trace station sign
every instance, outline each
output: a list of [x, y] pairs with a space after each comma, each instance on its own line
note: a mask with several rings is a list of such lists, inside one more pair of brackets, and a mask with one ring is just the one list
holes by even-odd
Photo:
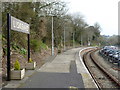
[[11, 36], [10, 38], [11, 30], [12, 30], [20, 32], [26, 33], [28, 38], [27, 43], [28, 41], [27, 45], [28, 43], [28, 62], [30, 58], [30, 27], [28, 23], [27, 25], [27, 23], [20, 20], [12, 16], [8, 13], [7, 14], [7, 80], [10, 81], [11, 79], [11, 60], [10, 56], [11, 50], [10, 49], [10, 45], [11, 41], [10, 43], [11, 39], [10, 41]]
[[26, 23], [20, 20], [15, 18], [16, 17], [11, 16], [11, 29], [17, 31], [29, 34], [29, 24]]

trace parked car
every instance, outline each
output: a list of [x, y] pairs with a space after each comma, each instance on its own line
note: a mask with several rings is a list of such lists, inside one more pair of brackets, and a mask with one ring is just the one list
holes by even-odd
[[116, 55], [113, 55], [113, 61], [114, 63], [118, 63], [120, 61], [120, 57], [117, 53]]
[[116, 63], [120, 62], [120, 50], [118, 50], [118, 48], [114, 46], [105, 46], [99, 51], [101, 55], [105, 57], [110, 61], [114, 63]]

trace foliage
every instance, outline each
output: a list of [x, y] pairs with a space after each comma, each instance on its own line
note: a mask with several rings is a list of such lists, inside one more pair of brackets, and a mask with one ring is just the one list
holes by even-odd
[[31, 47], [35, 52], [40, 50], [40, 45], [41, 43], [37, 40], [33, 39], [33, 41], [32, 39], [30, 43]]
[[36, 53], [36, 51], [40, 51], [42, 49], [47, 49], [47, 45], [40, 40], [36, 40], [35, 39], [31, 40], [31, 41], [30, 45], [31, 43], [31, 47]]
[[27, 54], [27, 50], [23, 48], [20, 49], [20, 54], [26, 55]]
[[112, 45], [119, 46], [120, 44], [119, 40], [119, 36], [118, 35], [108, 36], [103, 35], [102, 38], [101, 44], [104, 45]]
[[[68, 14], [67, 13], [67, 8], [66, 3], [61, 0], [50, 0], [46, 2], [39, 1], [41, 2], [37, 3], [39, 2], [4, 2], [2, 8], [2, 29], [3, 33], [2, 37], [3, 41], [3, 49], [6, 54], [6, 46], [7, 30], [6, 32], [7, 23], [6, 25], [7, 20], [6, 15], [8, 12], [13, 16], [21, 20], [30, 24], [30, 43], [31, 51], [37, 52], [42, 50], [40, 49], [47, 49], [48, 46], [51, 47], [52, 36], [51, 32], [52, 28], [52, 15], [53, 17], [53, 24], [54, 42], [54, 46], [58, 48], [59, 48], [60, 43], [62, 45], [64, 45], [64, 38], [65, 40], [65, 45], [68, 46], [72, 46], [73, 44], [73, 38], [75, 43], [75, 44], [86, 45], [86, 46], [90, 44], [91, 45], [95, 45], [106, 44], [104, 39], [103, 38], [100, 34], [100, 29], [101, 31], [100, 25], [97, 23], [96, 22], [93, 26], [89, 26], [85, 21], [83, 15], [76, 13], [72, 15]], [[24, 55], [26, 55], [27, 51], [26, 49], [27, 47], [27, 36], [26, 34], [14, 31], [11, 31], [11, 43], [12, 41], [11, 47], [15, 50], [19, 52]], [[113, 42], [114, 44], [117, 42]]]
[[18, 60], [16, 60], [14, 66], [15, 71], [16, 70], [20, 70], [20, 64]]
[[61, 53], [62, 46], [60, 45], [58, 45], [58, 53]]
[[0, 40], [2, 37], [2, 35], [0, 31]]
[[58, 49], [58, 53], [61, 53], [61, 51], [62, 50]]
[[43, 49], [47, 49], [47, 45], [41, 41], [40, 42], [40, 48]]
[[7, 54], [7, 48], [5, 47], [3, 47], [3, 52], [6, 56]]

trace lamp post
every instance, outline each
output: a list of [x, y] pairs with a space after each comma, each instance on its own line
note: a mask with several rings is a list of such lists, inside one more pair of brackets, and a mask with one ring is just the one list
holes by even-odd
[[82, 37], [82, 33], [81, 36], [81, 47], [83, 44]]
[[41, 14], [41, 17], [51, 17], [52, 25], [52, 26], [51, 30], [52, 28], [51, 33], [52, 33], [51, 38], [52, 39], [51, 43], [52, 41], [51, 46], [51, 54], [53, 57], [54, 53], [54, 38], [53, 27], [54, 27], [53, 24], [53, 17], [55, 16], [52, 15], [46, 16], [43, 14]]
[[66, 33], [65, 30], [66, 32], [65, 27], [65, 21], [66, 23], [68, 19], [64, 19], [64, 52], [66, 49], [66, 44], [65, 46], [66, 38]]
[[64, 29], [64, 51], [66, 49], [65, 42], [65, 26]]
[[52, 57], [54, 54], [54, 39], [53, 26], [53, 15], [52, 17]]
[[74, 47], [74, 31], [73, 33], [73, 49]]

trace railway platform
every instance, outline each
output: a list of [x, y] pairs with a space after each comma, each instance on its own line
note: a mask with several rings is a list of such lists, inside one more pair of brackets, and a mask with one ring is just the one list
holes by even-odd
[[57, 55], [54, 59], [47, 62], [40, 68], [35, 70], [36, 71], [29, 71], [26, 73], [26, 77], [22, 80], [21, 81], [15, 80], [11, 80], [9, 84], [4, 87], [5, 88], [72, 88], [70, 87], [79, 88], [97, 88], [97, 87], [94, 81], [89, 73], [86, 68], [82, 60], [82, 58], [80, 54], [83, 49], [86, 49], [84, 48], [75, 48], [73, 49], [67, 50], [67, 51]]

